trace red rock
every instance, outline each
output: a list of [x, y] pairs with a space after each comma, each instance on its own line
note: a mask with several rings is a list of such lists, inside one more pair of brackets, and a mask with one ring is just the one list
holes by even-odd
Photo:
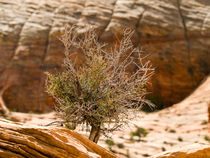
[[0, 157], [15, 157], [19, 158], [28, 157], [34, 158], [38, 157], [43, 158], [49, 157], [62, 158], [70, 158], [68, 157], [75, 158], [118, 158], [114, 154], [92, 142], [83, 136], [75, 132], [62, 128], [51, 127], [23, 125], [22, 124], [4, 120], [0, 119]]
[[210, 157], [210, 146], [206, 144], [192, 144], [194, 145], [185, 146], [181, 148], [175, 150], [162, 153], [152, 157], [153, 158], [187, 158], [185, 157], [192, 158], [206, 158]]
[[[47, 95], [43, 92], [45, 91], [44, 84], [45, 76], [42, 72], [60, 70], [63, 59], [63, 44], [56, 38], [62, 34], [65, 24], [74, 24], [78, 26], [86, 27], [87, 23], [92, 25], [96, 28], [102, 42], [107, 42], [111, 44], [116, 43], [115, 37], [121, 35], [124, 27], [129, 27], [135, 30], [133, 40], [135, 44], [141, 46], [149, 56], [156, 70], [156, 72], [152, 80], [153, 101], [158, 102], [166, 106], [178, 102], [184, 98], [197, 87], [200, 82], [210, 71], [209, 39], [210, 23], [209, 17], [210, 2], [206, 0], [169, 0], [152, 0], [148, 1], [142, 0], [111, 0], [107, 1], [95, 0], [60, 1], [54, 0], [49, 1], [43, 0], [38, 1], [26, 0], [21, 1], [5, 0], [0, 0], [0, 88], [0, 92], [6, 105], [10, 108], [19, 111], [25, 111], [44, 112], [52, 110], [51, 102], [46, 101]], [[82, 32], [84, 29], [78, 31]]]

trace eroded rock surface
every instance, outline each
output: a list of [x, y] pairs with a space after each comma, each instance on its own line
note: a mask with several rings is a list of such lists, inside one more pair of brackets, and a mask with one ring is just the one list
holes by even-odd
[[206, 144], [195, 144], [187, 146], [186, 146], [173, 151], [162, 153], [151, 158], [187, 158], [185, 157], [194, 158], [192, 157], [197, 158], [206, 158], [210, 157], [210, 146]]
[[83, 136], [77, 133], [63, 128], [34, 126], [26, 126], [19, 123], [16, 123], [0, 119], [0, 157], [4, 158], [6, 157], [25, 158], [23, 157], [38, 158], [45, 158], [49, 157], [60, 158], [118, 158], [115, 155], [92, 142]]
[[210, 124], [210, 103], [208, 103], [208, 121]]
[[[210, 123], [208, 123], [208, 113], [207, 111], [208, 103], [210, 100], [210, 75], [192, 94], [181, 102], [163, 110], [152, 113], [138, 113], [137, 117], [129, 122], [129, 126], [119, 131], [114, 132], [112, 139], [116, 145], [111, 146], [111, 147], [119, 157], [126, 158], [128, 154], [132, 158], [140, 158], [151, 157], [165, 151], [168, 153], [163, 156], [163, 158], [201, 158], [205, 158], [210, 157], [209, 153], [210, 151]], [[149, 134], [145, 137], [141, 137], [141, 141], [139, 141], [138, 137], [131, 141], [131, 133], [136, 131], [138, 127], [145, 129]], [[102, 137], [98, 144], [100, 144], [108, 149], [110, 146], [104, 141], [108, 139]], [[119, 148], [119, 144], [123, 144], [123, 148]], [[131, 116], [134, 114], [132, 111]], [[182, 147], [188, 147], [183, 149]]]
[[[129, 125], [124, 127], [119, 131], [114, 131], [110, 138], [102, 136], [101, 137], [98, 144], [109, 150], [113, 151], [121, 158], [125, 158], [129, 157], [134, 158], [140, 158], [151, 157], [164, 151], [172, 153], [168, 151], [181, 151], [180, 147], [190, 146], [191, 151], [197, 152], [199, 150], [194, 150], [191, 145], [196, 143], [197, 144], [201, 144], [200, 149], [209, 149], [204, 146], [204, 148], [202, 144], [207, 144], [209, 147], [210, 133], [210, 123], [208, 123], [208, 111], [207, 113], [208, 104], [210, 101], [210, 75], [191, 95], [181, 102], [169, 108], [159, 111], [153, 113], [149, 113], [137, 112], [129, 111], [132, 118], [135, 113], [135, 119], [129, 120]], [[11, 112], [9, 119], [11, 120], [15, 120], [20, 122], [24, 122], [24, 124], [29, 126], [34, 125], [45, 126], [50, 123], [57, 121], [61, 121], [56, 115], [55, 113], [41, 114], [26, 113], [16, 112]], [[146, 137], [141, 137], [139, 142], [139, 138], [135, 137], [131, 141], [131, 133], [136, 131], [138, 127], [145, 129], [148, 133]], [[83, 127], [79, 126], [76, 129], [77, 132], [84, 135], [88, 135], [88, 133]], [[113, 141], [113, 144], [107, 143], [108, 139]], [[60, 124], [54, 124], [50, 127], [54, 127]], [[1, 120], [0, 125], [1, 127]]]
[[37, 1], [31, 0], [0, 0], [0, 87], [1, 103], [14, 110], [21, 111], [33, 111], [42, 112], [50, 111], [52, 106], [52, 100], [45, 95], [44, 90], [44, 71], [54, 71], [60, 69], [63, 58], [63, 44], [56, 38], [63, 33], [65, 24], [74, 24], [78, 26], [87, 27], [87, 23], [93, 25], [98, 31], [101, 41], [111, 43], [115, 42], [115, 35], [121, 35], [124, 27], [130, 27], [136, 31], [133, 39], [135, 44], [140, 46], [149, 54], [156, 71], [153, 80], [153, 101], [165, 105], [170, 105], [181, 100], [189, 94], [210, 71], [210, 32], [210, 0], [151, 0], [147, 1], [143, 0], [108, 0], [104, 1], [98, 0], [41, 0]]

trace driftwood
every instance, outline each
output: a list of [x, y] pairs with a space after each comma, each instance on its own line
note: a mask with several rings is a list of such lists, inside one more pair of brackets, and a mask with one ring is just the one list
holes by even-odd
[[67, 129], [55, 127], [35, 126], [27, 126], [19, 123], [15, 123], [4, 119], [0, 119], [0, 158], [11, 157], [24, 158], [22, 157], [37, 158], [46, 158], [50, 157], [57, 158], [116, 158], [116, 156], [107, 150], [97, 145], [78, 133], [71, 131]]

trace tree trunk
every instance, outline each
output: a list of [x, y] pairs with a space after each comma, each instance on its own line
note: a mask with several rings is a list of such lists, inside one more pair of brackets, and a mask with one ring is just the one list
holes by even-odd
[[96, 143], [98, 142], [100, 135], [100, 126], [91, 125], [91, 129], [89, 137], [89, 141], [90, 140]]
[[3, 100], [1, 95], [0, 98], [0, 115], [5, 117], [9, 115], [9, 110], [5, 105], [4, 101]]

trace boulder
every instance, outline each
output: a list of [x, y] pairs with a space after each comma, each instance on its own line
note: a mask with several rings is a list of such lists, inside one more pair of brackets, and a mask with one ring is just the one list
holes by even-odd
[[152, 157], [153, 158], [206, 158], [210, 157], [210, 146], [206, 144], [191, 144], [193, 145], [186, 146], [176, 150], [162, 153]]
[[110, 44], [116, 44], [117, 40], [121, 37], [124, 27], [128, 27], [134, 29], [135, 33], [133, 37], [133, 41], [136, 46], [140, 46], [146, 53], [150, 54], [149, 58], [152, 62], [156, 70], [152, 80], [153, 85], [151, 89], [154, 94], [149, 98], [158, 105], [168, 106], [178, 102], [184, 98], [197, 87], [200, 82], [210, 71], [210, 51], [209, 47], [210, 43], [210, 16], [209, 12], [210, 8], [210, 0], [152, 0], [148, 1], [142, 0], [109, 0], [105, 1], [97, 0], [41, 0], [37, 1], [31, 0], [20, 0], [16, 1], [10, 0], [0, 0], [0, 87], [1, 103], [15, 111], [21, 111], [46, 112], [52, 110], [53, 100], [46, 95], [44, 87], [45, 79], [44, 71], [60, 71], [63, 60], [63, 44], [57, 39], [63, 32], [65, 24], [80, 26], [82, 29], [77, 31], [84, 31], [88, 24], [93, 25], [96, 29], [102, 42], [106, 42]]
[[90, 141], [85, 137], [75, 132], [71, 131], [67, 129], [54, 127], [39, 126], [27, 125], [27, 126], [20, 123], [16, 123], [6, 120], [0, 119], [0, 157], [3, 158], [8, 157], [25, 158], [23, 157], [38, 158], [36, 157], [43, 158], [51, 157], [58, 158], [116, 158], [118, 157], [107, 150]]

